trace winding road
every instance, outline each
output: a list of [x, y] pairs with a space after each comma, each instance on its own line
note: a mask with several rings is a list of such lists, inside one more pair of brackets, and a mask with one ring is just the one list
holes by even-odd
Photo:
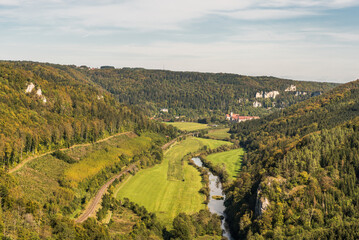
[[75, 221], [77, 223], [81, 223], [85, 221], [96, 209], [96, 207], [99, 203], [101, 201], [102, 197], [105, 193], [107, 190], [107, 189], [115, 180], [116, 179], [120, 178], [122, 175], [131, 171], [135, 168], [136, 168], [136, 163], [134, 163], [132, 164], [115, 176], [108, 181], [101, 187], [94, 198], [88, 205], [85, 210]]
[[[77, 223], [81, 223], [83, 222], [90, 216], [95, 212], [97, 206], [100, 202], [103, 196], [106, 192], [108, 187], [117, 179], [121, 177], [124, 174], [131, 171], [135, 168], [136, 168], [136, 163], [133, 163], [125, 169], [123, 170], [104, 184], [99, 190], [93, 199], [89, 203], [82, 214], [74, 221]], [[164, 150], [166, 149], [178, 140], [177, 139], [177, 138], [176, 138], [165, 144], [161, 147], [163, 151]]]

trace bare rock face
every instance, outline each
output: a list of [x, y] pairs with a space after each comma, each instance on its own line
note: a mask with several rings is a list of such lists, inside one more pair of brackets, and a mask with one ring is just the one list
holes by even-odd
[[304, 95], [302, 96], [307, 95], [307, 92], [301, 91], [296, 91], [295, 96]]
[[257, 217], [261, 217], [266, 210], [267, 210], [270, 205], [270, 199], [266, 196], [263, 193], [261, 185], [262, 186], [265, 188], [270, 188], [274, 186], [274, 182], [276, 186], [279, 186], [285, 183], [286, 181], [286, 179], [280, 176], [276, 176], [278, 177], [266, 177], [259, 186], [257, 190], [257, 196], [255, 206], [255, 216]]
[[264, 94], [264, 98], [274, 98], [275, 100], [276, 96], [278, 96], [280, 93], [277, 91], [271, 91], [269, 92], [265, 92]]
[[263, 92], [257, 92], [256, 94], [256, 98], [263, 98]]
[[256, 107], [261, 107], [262, 105], [263, 104], [257, 101], [256, 101], [254, 102], [253, 103], [253, 107], [258, 108]]
[[[35, 94], [41, 99], [43, 103], [47, 103], [47, 100], [45, 96], [43, 96], [41, 88], [39, 88], [37, 89]], [[31, 82], [30, 82], [27, 87], [25, 91], [25, 93], [31, 93], [35, 88], [35, 84]]]
[[296, 86], [294, 85], [292, 85], [285, 89], [286, 92], [291, 91], [296, 91]]
[[257, 191], [257, 195], [255, 207], [255, 216], [257, 217], [261, 217], [267, 208], [269, 207], [270, 203], [268, 198], [262, 195], [261, 187], [259, 187]]
[[36, 91], [36, 95], [40, 97], [42, 96], [42, 90], [40, 88]]
[[25, 91], [25, 93], [31, 93], [32, 91], [35, 87], [35, 85], [31, 82], [30, 82], [27, 87]]
[[272, 91], [268, 92], [257, 92], [256, 94], [256, 98], [274, 98], [275, 100], [276, 96], [278, 96], [280, 94], [279, 91]]

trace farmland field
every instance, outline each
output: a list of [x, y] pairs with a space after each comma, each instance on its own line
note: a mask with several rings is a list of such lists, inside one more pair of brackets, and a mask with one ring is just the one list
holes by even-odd
[[192, 131], [206, 129], [211, 128], [206, 124], [204, 124], [192, 122], [163, 122], [166, 124], [171, 125], [178, 128], [179, 129], [183, 131]]
[[205, 145], [211, 148], [214, 148], [224, 144], [229, 144], [228, 142], [196, 138], [189, 138], [177, 144], [165, 152], [164, 159], [162, 163], [151, 168], [142, 170], [130, 179], [124, 184], [120, 186], [117, 197], [121, 199], [127, 197], [132, 201], [144, 206], [148, 210], [155, 213], [164, 224], [169, 227], [174, 217], [180, 212], [193, 213], [205, 208], [207, 206], [204, 204], [205, 196], [198, 192], [202, 187], [201, 176], [197, 170], [186, 162], [182, 162], [182, 158], [188, 153], [197, 151]]
[[229, 138], [231, 134], [229, 132], [228, 134], [229, 128], [225, 128], [223, 129], [217, 129], [209, 130], [208, 134], [207, 135], [207, 136], [218, 139], [224, 139]]
[[224, 164], [229, 175], [230, 179], [235, 179], [236, 176], [241, 167], [242, 158], [245, 151], [241, 148], [237, 149], [236, 149], [229, 151], [212, 154], [207, 156], [207, 159], [216, 165], [220, 165]]

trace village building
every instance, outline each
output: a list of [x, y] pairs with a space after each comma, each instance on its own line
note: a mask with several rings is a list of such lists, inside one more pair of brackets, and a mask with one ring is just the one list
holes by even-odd
[[226, 120], [233, 122], [243, 122], [248, 120], [259, 119], [259, 117], [257, 116], [241, 116], [238, 114], [233, 114], [233, 112], [229, 113], [231, 114], [226, 114]]

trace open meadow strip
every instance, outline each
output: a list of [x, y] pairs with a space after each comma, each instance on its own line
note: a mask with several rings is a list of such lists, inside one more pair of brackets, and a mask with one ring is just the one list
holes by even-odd
[[191, 132], [189, 131], [194, 131], [198, 130], [207, 129], [211, 127], [206, 124], [204, 124], [193, 122], [163, 122], [166, 124], [171, 125], [178, 128], [179, 130], [186, 131]]
[[235, 179], [239, 171], [240, 171], [242, 159], [243, 158], [244, 150], [241, 148], [237, 149], [236, 149], [228, 151], [211, 154], [206, 157], [206, 158], [216, 166], [217, 165], [224, 165], [229, 175], [229, 178], [233, 180], [234, 179]]
[[[205, 196], [198, 191], [202, 188], [201, 176], [198, 171], [193, 167], [189, 165], [186, 161], [182, 162], [183, 157], [188, 153], [198, 151], [205, 145], [210, 148], [214, 148], [226, 144], [230, 143], [222, 141], [194, 138], [191, 137], [175, 145], [165, 152], [164, 159], [162, 163], [150, 168], [142, 170], [126, 182], [122, 184], [117, 196], [119, 199], [128, 198], [132, 201], [144, 206], [148, 211], [156, 213], [159, 218], [166, 226], [171, 227], [171, 223], [174, 217], [178, 215], [180, 212], [193, 213], [205, 208], [207, 206], [204, 204]], [[169, 173], [175, 173], [175, 175], [169, 177]], [[179, 168], [181, 165], [180, 169], [170, 170], [172, 168]]]
[[[29, 162], [34, 160], [48, 155], [53, 153], [55, 151], [52, 151], [44, 153], [38, 155], [30, 156], [29, 157], [25, 159], [13, 168], [9, 170], [9, 173], [12, 173], [17, 171], [23, 167], [23, 166]], [[126, 135], [132, 138], [136, 136], [136, 134], [132, 132], [121, 132], [123, 133], [118, 133], [114, 135], [101, 139], [96, 142], [95, 143], [96, 144], [103, 142], [105, 142], [115, 137], [117, 137], [121, 135]], [[94, 145], [94, 143], [81, 143], [83, 144], [76, 144], [68, 148], [63, 148], [59, 150], [61, 151], [67, 151], [71, 149], [87, 147], [88, 146]]]
[[221, 129], [217, 129], [209, 130], [207, 135], [206, 133], [206, 136], [208, 136], [212, 138], [219, 139], [225, 139], [229, 138], [231, 134], [227, 132], [231, 129], [229, 128], [223, 128]]

